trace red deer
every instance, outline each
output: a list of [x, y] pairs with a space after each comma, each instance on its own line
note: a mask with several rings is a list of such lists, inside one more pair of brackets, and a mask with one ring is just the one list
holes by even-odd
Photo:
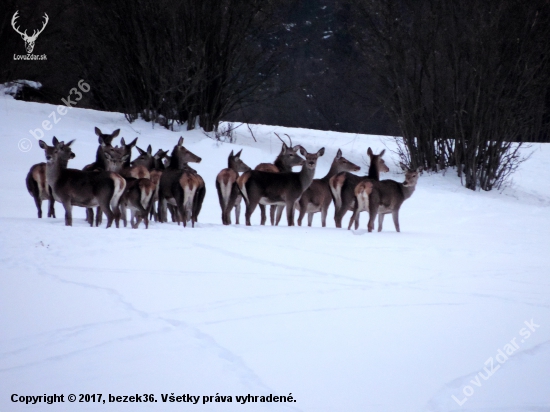
[[[162, 173], [165, 168], [163, 160], [169, 152], [160, 149], [152, 156], [152, 148], [150, 144], [146, 151], [143, 150], [136, 146], [136, 148], [140, 154], [135, 160], [131, 162], [131, 166], [144, 166], [149, 170], [151, 182], [155, 185], [155, 192], [153, 196], [153, 205], [151, 209], [149, 219], [155, 218], [153, 219], [158, 222], [158, 214], [154, 205], [158, 200], [158, 193], [160, 180]], [[172, 214], [173, 210], [171, 210]], [[175, 221], [174, 216], [173, 219]]]
[[126, 146], [120, 147], [104, 146], [104, 151], [107, 171], [118, 173], [124, 177], [126, 181], [126, 188], [122, 196], [120, 203], [120, 210], [122, 219], [126, 228], [127, 223], [126, 208], [129, 208], [131, 212], [131, 224], [133, 228], [137, 228], [143, 218], [146, 229], [148, 228], [149, 220], [149, 214], [153, 204], [154, 195], [156, 187], [148, 177], [139, 177], [142, 176], [149, 176], [149, 171], [143, 166], [138, 166], [130, 167], [128, 160], [130, 154]]
[[322, 179], [314, 179], [310, 186], [302, 195], [296, 206], [299, 212], [298, 223], [301, 226], [304, 217], [307, 212], [308, 216], [308, 226], [312, 226], [312, 222], [314, 213], [321, 212], [322, 227], [326, 227], [326, 218], [329, 206], [332, 201], [332, 197], [329, 185], [329, 179], [333, 176], [341, 172], [355, 172], [360, 170], [360, 167], [344, 158], [340, 149], [339, 149], [327, 174]]
[[237, 183], [242, 193], [246, 203], [246, 225], [250, 227], [250, 219], [251, 215], [258, 204], [287, 206], [287, 218], [288, 226], [294, 226], [294, 217], [295, 203], [303, 193], [312, 183], [318, 158], [324, 154], [324, 148], [321, 148], [317, 153], [313, 154], [308, 153], [303, 147], [297, 146], [301, 154], [306, 158], [299, 173], [289, 172], [274, 173], [258, 171], [249, 171], [244, 173], [238, 178]]
[[230, 214], [232, 209], [235, 208], [235, 212], [236, 224], [239, 224], [240, 210], [242, 197], [236, 183], [239, 173], [249, 171], [250, 167], [245, 164], [240, 158], [242, 150], [234, 155], [233, 150], [232, 150], [228, 158], [228, 168], [221, 170], [216, 179], [216, 184], [221, 210], [222, 208], [222, 223], [225, 225], [231, 225], [231, 219]]
[[360, 181], [367, 179], [375, 181], [379, 180], [380, 172], [390, 172], [382, 157], [386, 150], [384, 150], [376, 156], [369, 146], [367, 153], [370, 158], [370, 165], [367, 177], [358, 176], [347, 172], [340, 173], [330, 178], [329, 183], [335, 206], [335, 221], [336, 227], [341, 228], [341, 223], [345, 213], [349, 210], [353, 210], [355, 206], [355, 188]]
[[[94, 128], [95, 133], [98, 137], [99, 146], [96, 152], [96, 159], [93, 163], [86, 165], [83, 169], [83, 171], [106, 170], [105, 163], [105, 158], [104, 154], [103, 145], [111, 146], [113, 139], [119, 135], [120, 129], [116, 130], [110, 134], [108, 133], [104, 133], [97, 127]], [[93, 209], [87, 209], [86, 214], [87, 215], [86, 219], [89, 224], [93, 226], [94, 218], [94, 214]], [[98, 212], [96, 215], [96, 227], [101, 223], [101, 214]]]
[[[422, 167], [417, 168], [416, 170], [410, 169], [401, 163], [400, 166], [405, 172], [405, 180], [402, 184], [392, 180], [373, 181], [369, 191], [368, 186], [364, 189], [358, 186], [356, 191], [358, 198], [368, 198], [368, 208], [369, 214], [368, 231], [371, 232], [374, 228], [374, 220], [378, 214], [378, 232], [382, 231], [384, 215], [391, 213], [396, 231], [400, 233], [399, 218], [399, 211], [401, 206], [405, 200], [411, 197], [415, 190], [416, 186]], [[348, 227], [351, 227], [352, 221]], [[356, 229], [359, 224], [356, 223]], [[360, 203], [364, 203], [363, 199]]]
[[[301, 166], [303, 163], [303, 159], [298, 154], [299, 146], [292, 147], [292, 143], [288, 147], [283, 141], [281, 151], [273, 163], [262, 163], [256, 166], [254, 170], [259, 171], [275, 173], [284, 172], [292, 172], [292, 168], [295, 166]], [[285, 206], [272, 206], [270, 210], [270, 219], [271, 225], [275, 225], [279, 221]], [[265, 225], [266, 217], [265, 205], [260, 204], [261, 216], [261, 225]], [[277, 220], [275, 216], [277, 210]], [[277, 136], [281, 140], [279, 136]]]
[[185, 228], [187, 222], [191, 220], [193, 228], [200, 212], [206, 191], [204, 181], [187, 163], [192, 162], [200, 163], [202, 159], [186, 149], [183, 145], [183, 137], [180, 137], [179, 141], [172, 151], [170, 163], [166, 170], [162, 174], [160, 180], [158, 213], [160, 222], [166, 222], [166, 211], [168, 202], [177, 208], [175, 215], [178, 224], [182, 221]]
[[29, 193], [34, 199], [38, 214], [38, 218], [42, 218], [42, 200], [48, 200], [48, 217], [55, 217], [54, 199], [49, 186], [46, 181], [46, 163], [40, 163], [32, 166], [26, 178], [26, 185]]
[[39, 145], [45, 152], [47, 162], [46, 169], [46, 179], [51, 188], [54, 199], [63, 204], [65, 211], [65, 222], [66, 226], [72, 226], [72, 205], [89, 208], [99, 206], [107, 216], [107, 229], [111, 226], [114, 219], [118, 229], [119, 225], [119, 212], [118, 205], [126, 185], [125, 180], [118, 174], [104, 171], [88, 172], [67, 168], [68, 161], [75, 157], [70, 147], [75, 140], [66, 143], [60, 142], [54, 137], [52, 146], [48, 146], [44, 141], [40, 140]]
[[113, 139], [119, 135], [120, 129], [115, 130], [112, 134], [104, 134], [99, 128], [95, 127], [95, 133], [98, 137], [99, 146], [96, 152], [96, 158], [95, 162], [88, 165], [83, 168], [83, 171], [92, 171], [97, 169], [100, 170], [105, 170], [105, 159], [103, 149], [103, 145], [111, 146]]

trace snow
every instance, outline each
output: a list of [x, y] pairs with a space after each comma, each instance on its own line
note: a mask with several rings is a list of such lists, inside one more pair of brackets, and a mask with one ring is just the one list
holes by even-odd
[[[197, 228], [151, 222], [149, 230], [91, 228], [83, 221], [84, 210], [74, 208], [74, 227], [64, 227], [63, 206], [56, 204], [57, 219], [37, 218], [34, 203], [23, 183], [31, 165], [44, 161], [44, 154], [29, 131], [40, 128], [56, 106], [18, 101], [3, 94], [0, 98], [0, 141], [4, 167], [0, 170], [0, 390], [0, 411], [120, 411], [124, 410], [279, 411], [550, 411], [550, 260], [548, 244], [550, 229], [550, 145], [538, 143], [523, 151], [531, 156], [513, 177], [513, 183], [502, 192], [473, 192], [463, 188], [454, 173], [421, 175], [415, 194], [405, 202], [400, 214], [401, 233], [395, 233], [391, 219], [386, 219], [383, 233], [366, 233], [367, 214], [362, 214], [360, 231], [335, 229], [330, 208], [327, 228], [320, 228], [320, 214], [316, 214], [313, 227], [286, 227], [259, 226], [259, 210], [253, 215], [253, 226], [223, 226], [213, 180], [232, 150], [244, 149], [241, 158], [250, 166], [273, 160], [281, 147], [274, 131], [313, 152], [324, 146], [327, 153], [319, 160], [317, 176], [325, 175], [338, 148], [365, 171], [368, 146], [376, 152], [388, 147], [385, 158], [392, 172], [382, 177], [402, 180], [389, 138], [251, 124], [257, 143], [244, 126], [236, 130], [237, 144], [217, 143], [199, 131], [170, 132], [141, 121], [129, 125], [121, 114], [72, 108], [44, 133], [45, 139], [76, 140], [71, 167], [79, 168], [93, 161], [97, 144], [94, 126], [107, 133], [119, 128], [127, 141], [139, 136], [138, 146], [171, 149], [182, 135], [187, 148], [204, 159], [194, 166], [207, 182], [207, 194]], [[296, 402], [240, 404], [235, 397], [249, 395], [292, 395]], [[12, 396], [64, 395], [65, 403], [27, 405], [10, 401]], [[157, 403], [109, 403], [108, 396], [154, 394]], [[68, 403], [68, 394], [102, 394], [107, 403]], [[162, 401], [161, 394], [201, 396], [195, 406]], [[514, 338], [518, 348], [500, 365], [497, 356]], [[232, 403], [215, 403], [215, 395], [232, 396]], [[490, 366], [492, 357], [494, 374], [484, 381]], [[213, 401], [203, 404], [203, 396], [213, 396]]]

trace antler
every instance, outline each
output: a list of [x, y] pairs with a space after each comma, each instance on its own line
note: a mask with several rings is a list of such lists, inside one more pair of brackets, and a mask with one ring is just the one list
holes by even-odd
[[45, 20], [41, 29], [37, 31], [38, 30], [34, 30], [33, 33], [33, 34], [29, 39], [33, 40], [37, 40], [36, 39], [40, 33], [44, 30], [46, 26], [49, 21], [49, 18], [46, 12], [44, 15]]
[[[291, 149], [293, 146], [292, 141], [289, 135], [285, 133], [285, 134], [289, 139]], [[285, 143], [275, 131], [274, 134], [278, 137], [281, 142], [286, 144], [286, 141]]]
[[19, 27], [16, 27], [16, 21], [19, 16], [18, 15], [18, 11], [16, 11], [13, 16], [11, 22], [12, 26], [16, 32], [22, 36], [28, 37], [25, 29], [25, 31], [23, 34], [19, 29]]

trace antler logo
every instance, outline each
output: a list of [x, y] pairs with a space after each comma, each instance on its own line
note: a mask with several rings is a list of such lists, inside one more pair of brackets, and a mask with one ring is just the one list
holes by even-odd
[[28, 54], [32, 53], [34, 48], [36, 39], [46, 26], [49, 20], [48, 14], [44, 13], [44, 18], [45, 20], [41, 29], [39, 30], [34, 30], [32, 35], [30, 36], [27, 35], [26, 30], [24, 32], [20, 32], [19, 27], [16, 27], [16, 21], [18, 17], [18, 11], [16, 11], [13, 16], [11, 22], [12, 26], [17, 33], [21, 35], [22, 38], [25, 42], [25, 47]]

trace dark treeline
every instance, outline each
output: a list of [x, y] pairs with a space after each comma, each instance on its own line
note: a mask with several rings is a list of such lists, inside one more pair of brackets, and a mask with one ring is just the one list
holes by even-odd
[[[117, 0], [107, 3], [97, 0], [5, 0], [0, 3], [0, 82], [24, 79], [42, 82], [42, 90], [24, 90], [23, 99], [57, 103], [82, 79], [92, 86], [78, 106], [124, 112], [130, 122], [139, 117], [169, 128], [175, 123], [216, 131], [220, 120], [240, 121], [340, 131], [404, 136], [401, 153], [406, 162], [435, 171], [453, 166], [470, 189], [499, 187], [521, 160], [514, 142], [549, 141], [550, 109], [550, 81], [549, 58], [550, 4], [545, 0], [480, 1], [436, 0], [387, 2], [379, 0], [312, 0], [304, 3], [287, 0]], [[48, 26], [38, 37], [33, 53], [47, 55], [47, 61], [14, 61], [14, 54], [26, 54], [24, 42], [11, 26], [14, 11], [19, 10], [18, 25], [29, 34], [42, 26], [44, 12], [49, 14]]]

